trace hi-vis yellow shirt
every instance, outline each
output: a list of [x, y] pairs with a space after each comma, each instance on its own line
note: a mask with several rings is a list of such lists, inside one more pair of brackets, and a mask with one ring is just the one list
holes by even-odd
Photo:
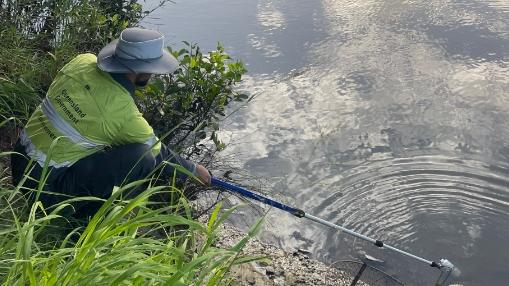
[[113, 146], [131, 143], [144, 143], [150, 146], [154, 155], [159, 154], [161, 146], [151, 127], [139, 111], [130, 93], [107, 73], [98, 69], [96, 56], [92, 54], [82, 54], [73, 59], [61, 69], [49, 89], [46, 97], [32, 115], [21, 135], [21, 142], [25, 146], [27, 153], [41, 165], [49, 158], [49, 166], [58, 167], [69, 166], [77, 161], [102, 149], [107, 146]]

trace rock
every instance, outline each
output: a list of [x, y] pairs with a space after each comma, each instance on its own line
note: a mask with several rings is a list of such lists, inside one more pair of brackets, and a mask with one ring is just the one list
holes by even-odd
[[[292, 286], [310, 285], [321, 286], [337, 286], [350, 285], [352, 278], [338, 269], [307, 257], [312, 253], [304, 249], [298, 249], [292, 252], [286, 252], [275, 246], [264, 243], [255, 238], [249, 241], [243, 250], [242, 255], [261, 256], [266, 256], [269, 258], [264, 261], [260, 261], [233, 267], [230, 273], [235, 282], [231, 285], [242, 285], [275, 286], [279, 285]], [[233, 226], [223, 225], [219, 231], [219, 235], [217, 243], [218, 247], [230, 247], [245, 236], [245, 235]], [[359, 286], [363, 285], [363, 283], [358, 283]]]
[[311, 253], [311, 251], [303, 249], [299, 249], [301, 248], [297, 249], [297, 253], [300, 253], [306, 255], [310, 255]]
[[[230, 269], [229, 277], [233, 279], [231, 285], [238, 285], [277, 286], [281, 285], [288, 286], [306, 285], [323, 286], [342, 286], [349, 285], [353, 278], [348, 274], [335, 267], [331, 267], [309, 257], [313, 253], [306, 249], [289, 250], [285, 251], [278, 247], [262, 242], [256, 238], [252, 238], [244, 247], [240, 255], [251, 256], [263, 256], [267, 257], [266, 259], [245, 264], [237, 265]], [[231, 225], [223, 224], [218, 229], [217, 247], [222, 248], [230, 248], [247, 235]], [[203, 223], [208, 221], [207, 216], [203, 216], [198, 219]], [[357, 286], [366, 286], [361, 281]]]
[[262, 261], [259, 261], [257, 262], [259, 266], [264, 267], [269, 266], [269, 265], [268, 261], [264, 261], [266, 260]]
[[273, 276], [271, 277], [275, 276], [276, 273], [275, 272], [273, 267], [269, 266], [265, 269], [265, 271], [266, 275], [270, 277]]

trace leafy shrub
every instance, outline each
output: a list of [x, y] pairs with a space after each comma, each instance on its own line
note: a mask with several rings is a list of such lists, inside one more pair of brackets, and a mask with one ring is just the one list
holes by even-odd
[[172, 131], [163, 141], [172, 146], [186, 147], [193, 146], [192, 151], [199, 151], [196, 144], [199, 140], [207, 138], [207, 131], [211, 131], [211, 138], [220, 151], [225, 146], [219, 141], [215, 132], [219, 129], [218, 120], [223, 116], [227, 105], [233, 101], [247, 100], [248, 96], [235, 90], [235, 85], [241, 81], [241, 77], [247, 71], [241, 61], [233, 61], [220, 44], [217, 45], [217, 49], [206, 54], [202, 53], [197, 45], [184, 42], [186, 47], [177, 51], [171, 51], [174, 56], [179, 59], [180, 65], [179, 69], [173, 74], [156, 77], [142, 92], [138, 92], [136, 98], [146, 118], [151, 124], [157, 134], [162, 135]]

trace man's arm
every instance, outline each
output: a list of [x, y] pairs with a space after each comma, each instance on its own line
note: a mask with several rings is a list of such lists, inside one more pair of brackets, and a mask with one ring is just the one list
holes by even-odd
[[[188, 160], [184, 159], [173, 151], [171, 150], [163, 144], [161, 144], [161, 149], [160, 153], [156, 157], [156, 161], [158, 166], [162, 161], [167, 161], [171, 163], [180, 165], [189, 171], [194, 175], [199, 178], [201, 182], [205, 184], [210, 185], [211, 181], [211, 176], [208, 170], [203, 166], [199, 164], [194, 163]], [[169, 175], [173, 175], [175, 170], [172, 166], [168, 165], [164, 168], [164, 173]], [[187, 177], [185, 174], [177, 172], [177, 176], [182, 179], [186, 179]]]
[[[156, 159], [157, 166], [164, 161], [180, 165], [198, 177], [203, 183], [210, 184], [211, 177], [207, 169], [201, 165], [196, 164], [188, 160], [184, 159], [161, 143], [155, 135], [152, 128], [144, 118], [140, 112], [136, 110], [133, 114], [126, 119], [120, 131], [115, 138], [114, 142], [117, 145], [132, 143], [143, 143], [147, 145], [147, 148], [151, 148], [151, 153]], [[164, 172], [169, 175], [174, 175], [174, 169], [171, 165], [164, 166]], [[188, 176], [181, 172], [177, 172], [178, 177], [185, 180]]]

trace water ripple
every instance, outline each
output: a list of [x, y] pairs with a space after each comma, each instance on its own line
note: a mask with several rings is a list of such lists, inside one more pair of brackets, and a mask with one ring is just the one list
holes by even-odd
[[[482, 253], [478, 252], [479, 246], [486, 243], [501, 244], [494, 235], [484, 236], [485, 232], [489, 233], [498, 232], [501, 237], [509, 236], [509, 230], [503, 226], [509, 224], [509, 164], [498, 162], [485, 163], [477, 158], [451, 157], [440, 155], [417, 155], [403, 158], [394, 158], [370, 161], [335, 175], [326, 177], [311, 184], [306, 192], [313, 196], [302, 195], [298, 200], [307, 202], [307, 210], [323, 218], [348, 227], [363, 234], [382, 240], [407, 250], [416, 250], [447, 249], [447, 256], [466, 268], [472, 260], [481, 259]], [[317, 251], [324, 247], [329, 249], [329, 253], [323, 255], [322, 259], [330, 259], [330, 252], [335, 251], [336, 256], [345, 250], [337, 246], [349, 241], [347, 237], [325, 231], [325, 241], [319, 241], [315, 246]], [[393, 257], [389, 255], [389, 259], [396, 259], [395, 265], [401, 262], [401, 257]], [[509, 253], [499, 253], [504, 257], [509, 259]], [[366, 249], [365, 244], [354, 249]], [[433, 241], [426, 240], [427, 236], [434, 237]]]

